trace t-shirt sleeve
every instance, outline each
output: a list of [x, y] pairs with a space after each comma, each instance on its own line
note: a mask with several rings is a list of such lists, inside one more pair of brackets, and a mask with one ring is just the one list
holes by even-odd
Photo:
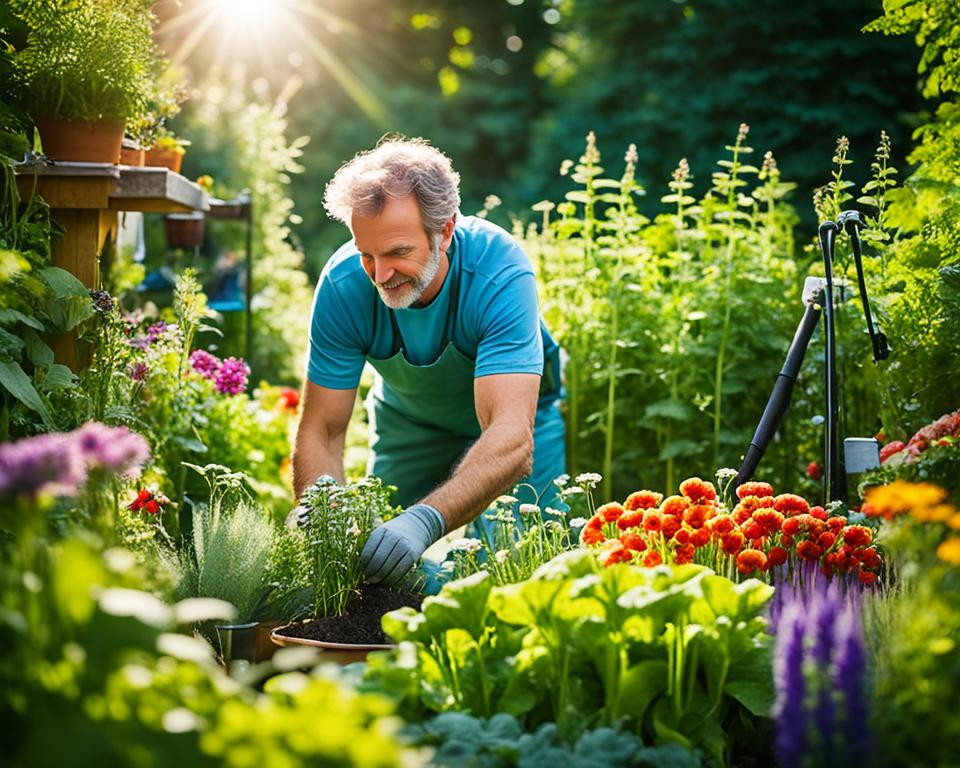
[[522, 273], [504, 283], [500, 289], [492, 294], [482, 310], [480, 320], [480, 336], [477, 349], [475, 377], [508, 373], [531, 373], [540, 375], [543, 371], [543, 344], [540, 329], [536, 284], [535, 277], [529, 273]]
[[314, 297], [309, 335], [309, 354], [307, 370], [307, 378], [315, 384], [332, 389], [352, 389], [358, 386], [365, 360], [365, 356], [360, 332], [355, 323], [354, 315], [347, 311], [346, 304], [335, 283], [325, 273], [318, 284]]

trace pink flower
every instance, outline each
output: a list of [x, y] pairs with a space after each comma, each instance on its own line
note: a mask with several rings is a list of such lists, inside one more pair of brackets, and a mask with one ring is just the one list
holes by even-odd
[[216, 390], [222, 394], [235, 395], [244, 391], [250, 371], [249, 366], [240, 358], [229, 357], [222, 361], [219, 370], [216, 374], [215, 382]]
[[221, 361], [214, 355], [204, 350], [198, 349], [190, 355], [190, 362], [191, 366], [196, 373], [203, 377], [211, 380], [215, 379], [221, 366]]

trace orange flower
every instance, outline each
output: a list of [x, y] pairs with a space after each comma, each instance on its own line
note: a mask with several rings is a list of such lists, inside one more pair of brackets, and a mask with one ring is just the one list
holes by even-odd
[[680, 565], [692, 562], [695, 555], [695, 546], [691, 543], [687, 543], [678, 547], [675, 551], [674, 556], [674, 560], [676, 564]]
[[675, 495], [669, 497], [663, 501], [660, 510], [664, 515], [671, 515], [681, 517], [690, 503], [686, 498], [682, 496]]
[[742, 574], [748, 574], [765, 569], [767, 562], [767, 556], [762, 552], [756, 549], [745, 549], [737, 555], [736, 563], [738, 571]]
[[655, 550], [650, 550], [644, 557], [642, 563], [646, 568], [654, 567], [662, 563], [662, 558], [659, 552]]
[[869, 547], [857, 551], [855, 555], [862, 565], [867, 568], [873, 569], [880, 568], [882, 561], [876, 549]]
[[836, 533], [831, 531], [827, 531], [819, 535], [816, 541], [817, 545], [825, 551], [830, 549], [836, 541]]
[[937, 549], [937, 554], [938, 558], [951, 565], [955, 566], [960, 565], [960, 537], [954, 536], [950, 536], [941, 543]]
[[643, 537], [635, 533], [625, 533], [620, 536], [619, 541], [625, 549], [637, 552], [642, 552], [647, 549], [647, 545]]
[[872, 540], [872, 533], [870, 529], [860, 525], [852, 525], [844, 528], [841, 532], [845, 543], [851, 546], [858, 547], [863, 547], [869, 545]]
[[834, 531], [838, 531], [847, 525], [847, 519], [841, 516], [835, 516], [827, 519], [827, 525], [829, 529]]
[[643, 510], [639, 509], [632, 510], [628, 509], [617, 521], [617, 525], [620, 530], [624, 530], [641, 526], [643, 522]]
[[784, 515], [774, 509], [766, 508], [761, 508], [752, 513], [752, 519], [767, 533], [771, 533], [779, 530], [784, 520]]
[[808, 502], [800, 496], [794, 494], [784, 493], [774, 498], [774, 508], [788, 517], [793, 515], [807, 513], [810, 507]]
[[814, 506], [809, 509], [809, 514], [816, 519], [823, 521], [827, 521], [829, 518], [829, 514], [823, 507], [819, 506]]
[[612, 502], [603, 505], [597, 509], [596, 516], [600, 517], [605, 522], [614, 522], [618, 520], [625, 511], [623, 506], [616, 502]]
[[692, 477], [682, 482], [679, 488], [681, 494], [695, 503], [706, 501], [714, 501], [718, 498], [713, 484], [696, 477]]
[[860, 581], [865, 585], [870, 585], [874, 583], [877, 578], [877, 574], [869, 571], [861, 570], [857, 574]]
[[770, 568], [781, 565], [786, 562], [788, 558], [788, 554], [786, 550], [779, 546], [773, 546], [767, 554], [767, 566]]
[[728, 555], [736, 555], [743, 547], [745, 543], [745, 535], [739, 530], [735, 530], [721, 538], [721, 547], [724, 553]]
[[610, 567], [618, 563], [630, 562], [632, 555], [630, 551], [624, 548], [619, 540], [614, 539], [610, 541], [605, 545], [604, 550], [600, 555], [600, 562], [605, 567]]
[[799, 518], [794, 517], [790, 518], [786, 518], [781, 525], [781, 530], [784, 535], [792, 537], [796, 536], [800, 532], [801, 521]]
[[763, 538], [765, 534], [763, 527], [758, 524], [752, 517], [741, 526], [741, 530], [746, 538], [753, 541]]
[[683, 518], [684, 522], [692, 528], [697, 529], [702, 528], [706, 521], [713, 515], [713, 511], [712, 507], [702, 504], [692, 504], [684, 513]]
[[644, 511], [643, 527], [646, 532], [656, 532], [660, 531], [662, 527], [663, 517], [659, 511], [650, 509]]
[[673, 536], [673, 540], [678, 544], [683, 545], [691, 541], [691, 533], [690, 528], [680, 527]]
[[581, 545], [590, 546], [599, 544], [605, 541], [604, 533], [600, 529], [586, 525], [581, 529], [580, 538]]
[[750, 496], [759, 497], [769, 497], [773, 495], [773, 487], [769, 483], [753, 481], [744, 483], [737, 488], [737, 497], [742, 500]]
[[728, 534], [737, 526], [732, 516], [725, 514], [713, 518], [710, 522], [710, 528], [715, 535], [722, 536]]
[[707, 528], [702, 528], [693, 531], [690, 537], [690, 542], [697, 548], [701, 548], [710, 542], [711, 536], [711, 531]]
[[662, 515], [662, 525], [661, 530], [664, 536], [669, 539], [675, 535], [680, 530], [683, 525], [683, 522], [681, 518], [670, 515]]
[[658, 506], [663, 498], [662, 494], [647, 490], [643, 490], [632, 493], [628, 496], [624, 503], [625, 509], [629, 511], [650, 509]]

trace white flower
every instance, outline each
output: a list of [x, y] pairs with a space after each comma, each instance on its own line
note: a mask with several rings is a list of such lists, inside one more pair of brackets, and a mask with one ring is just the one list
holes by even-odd
[[352, 537], [356, 538], [361, 535], [361, 530], [355, 518], [350, 518], [350, 524], [347, 529], [347, 533]]
[[552, 483], [559, 488], [566, 486], [569, 481], [570, 477], [568, 474], [564, 473], [555, 478]]
[[452, 541], [449, 548], [451, 552], [463, 552], [471, 554], [478, 552], [482, 547], [482, 543], [479, 539], [473, 538], [460, 538]]
[[581, 494], [585, 492], [580, 486], [572, 486], [565, 488], [561, 492], [561, 496], [566, 497], [572, 495]]
[[535, 504], [524, 503], [519, 506], [519, 513], [522, 515], [534, 515], [540, 513], [540, 507]]
[[556, 517], [563, 517], [567, 514], [565, 511], [554, 508], [549, 506], [545, 508], [545, 512], [549, 515]]
[[576, 482], [581, 485], [589, 485], [592, 489], [602, 480], [602, 476], [598, 473], [588, 472], [579, 474], [575, 479]]
[[570, 520], [569, 524], [571, 528], [580, 528], [586, 525], [587, 519], [583, 517], [577, 517]]
[[496, 504], [507, 505], [511, 505], [516, 504], [518, 500], [516, 497], [509, 495], [502, 495], [496, 499]]
[[502, 564], [506, 561], [509, 555], [508, 550], [500, 550], [495, 553], [494, 557], [497, 563]]

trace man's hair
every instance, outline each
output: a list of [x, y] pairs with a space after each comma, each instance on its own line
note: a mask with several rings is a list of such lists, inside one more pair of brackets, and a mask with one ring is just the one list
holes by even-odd
[[378, 216], [389, 198], [401, 198], [413, 193], [418, 200], [422, 225], [429, 237], [439, 235], [444, 225], [460, 208], [459, 175], [453, 169], [450, 159], [424, 139], [407, 139], [395, 136], [385, 136], [373, 149], [360, 153], [341, 167], [325, 189], [325, 207], [329, 216], [349, 226], [354, 212], [364, 216]]

